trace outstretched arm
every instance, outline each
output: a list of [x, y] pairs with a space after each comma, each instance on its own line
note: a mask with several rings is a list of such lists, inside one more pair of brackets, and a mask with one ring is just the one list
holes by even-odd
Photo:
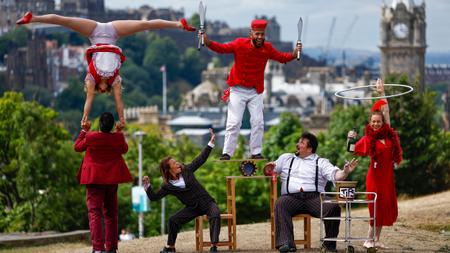
[[207, 38], [206, 30], [199, 30], [198, 38], [201, 39], [202, 33], [204, 37], [204, 42], [207, 47], [211, 50], [217, 53], [223, 54], [227, 54], [234, 53], [235, 49], [235, 46], [237, 46], [236, 41], [232, 41], [234, 42], [224, 44], [216, 43], [212, 41]]
[[95, 95], [94, 92], [95, 88], [95, 84], [90, 80], [88, 79], [86, 82], [86, 91], [87, 95], [84, 108], [84, 113], [83, 117], [89, 118], [89, 116], [93, 100]]
[[121, 82], [119, 81], [114, 85], [113, 90], [114, 98], [116, 102], [116, 106], [119, 117], [119, 122], [116, 126], [115, 130], [118, 131], [120, 131], [124, 129], [126, 124], [124, 120], [124, 114], [123, 105], [121, 97]]
[[142, 179], [143, 183], [144, 190], [145, 190], [147, 195], [151, 202], [152, 201], [156, 201], [161, 199], [168, 195], [169, 195], [169, 191], [166, 190], [162, 188], [156, 192], [153, 191], [150, 184], [148, 176], [144, 176]]
[[[389, 108], [388, 104], [382, 106], [382, 111], [385, 122], [387, 124], [390, 126], [390, 121]], [[375, 91], [379, 93], [381, 97], [382, 96], [385, 96], [384, 87], [383, 81], [379, 78], [377, 80], [377, 85], [376, 89], [372, 89]], [[385, 98], [381, 99], [387, 103], [387, 99]]]
[[204, 164], [207, 160], [212, 150], [213, 147], [214, 149], [215, 136], [212, 129], [210, 128], [211, 135], [211, 139], [207, 146], [205, 148], [200, 155], [196, 158], [190, 163], [186, 165], [186, 169], [192, 172], [193, 173], [194, 172]]

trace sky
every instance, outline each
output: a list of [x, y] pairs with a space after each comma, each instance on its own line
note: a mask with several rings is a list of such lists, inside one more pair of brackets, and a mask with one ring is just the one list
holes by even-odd
[[[300, 16], [303, 20], [303, 32], [302, 41], [304, 47], [311, 47], [326, 46], [329, 36], [332, 19], [337, 17], [330, 44], [334, 48], [348, 48], [374, 51], [378, 51], [380, 28], [381, 0], [219, 0], [203, 0], [203, 4], [207, 6], [206, 20], [223, 20], [232, 28], [249, 27], [254, 17], [264, 15], [270, 18], [275, 17], [281, 28], [281, 41], [292, 42], [297, 41], [297, 23]], [[450, 0], [425, 0], [426, 8], [426, 26], [427, 52], [450, 52], [450, 20], [448, 16], [450, 12]], [[143, 5], [147, 5], [153, 8], [164, 8], [171, 7], [176, 10], [184, 9], [186, 18], [189, 19], [194, 13], [198, 13], [199, 0], [168, 0], [164, 1], [142, 0], [125, 1], [121, 0], [105, 0], [105, 6], [111, 9], [120, 9], [127, 8], [136, 9]], [[358, 14], [359, 16], [346, 40], [344, 37], [348, 32], [352, 22]], [[414, 4], [421, 5], [424, 0], [413, 0]], [[385, 0], [386, 5], [391, 5], [394, 0]]]

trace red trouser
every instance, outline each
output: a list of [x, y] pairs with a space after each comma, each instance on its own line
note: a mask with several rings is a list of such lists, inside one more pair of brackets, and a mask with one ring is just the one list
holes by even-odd
[[[109, 250], [118, 248], [118, 209], [117, 192], [118, 186], [117, 184], [109, 185], [87, 184], [86, 187], [86, 192], [87, 204], [89, 215], [89, 223], [91, 234], [91, 240], [93, 244], [93, 251], [105, 251], [105, 243], [106, 240], [106, 249]], [[104, 239], [102, 225], [102, 214], [104, 214], [105, 226], [105, 240]]]

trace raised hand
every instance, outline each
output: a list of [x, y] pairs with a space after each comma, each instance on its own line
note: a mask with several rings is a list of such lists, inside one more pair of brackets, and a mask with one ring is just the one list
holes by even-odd
[[89, 119], [85, 116], [84, 116], [81, 122], [81, 125], [82, 129], [88, 132], [90, 130], [91, 126], [92, 123], [90, 123], [92, 122], [87, 120]]
[[348, 137], [349, 138], [356, 138], [357, 134], [356, 132], [350, 131], [349, 130]]
[[383, 82], [379, 77], [377, 80], [377, 85], [376, 89], [372, 89], [377, 92], [381, 95], [383, 96], [384, 94], [384, 86]]
[[357, 161], [354, 157], [350, 163], [346, 163], [344, 166], [344, 171], [348, 173], [352, 172], [357, 165], [358, 163], [358, 159]]
[[148, 189], [147, 185], [149, 184], [149, 180], [148, 176], [144, 176], [142, 179], [145, 191], [149, 190]]
[[123, 118], [121, 118], [119, 122], [116, 123], [115, 131], [118, 132], [120, 132], [125, 128], [126, 124]]
[[211, 133], [211, 138], [210, 142], [213, 143], [215, 142], [215, 136], [212, 129], [210, 127], [209, 129]]

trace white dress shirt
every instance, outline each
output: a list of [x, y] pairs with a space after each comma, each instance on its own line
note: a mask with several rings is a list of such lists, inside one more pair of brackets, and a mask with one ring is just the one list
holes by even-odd
[[[289, 189], [289, 193], [299, 193], [301, 188], [305, 192], [312, 192], [316, 191], [315, 181], [316, 169], [316, 160], [319, 158], [317, 154], [313, 154], [305, 158], [300, 158], [290, 152], [282, 155], [275, 161], [276, 165], [274, 170], [280, 175], [282, 182], [281, 194], [283, 195], [288, 194], [287, 186]], [[328, 159], [320, 158], [318, 162], [318, 192], [324, 192], [327, 181], [331, 181], [335, 185], [335, 173], [341, 169], [331, 164]], [[294, 158], [290, 173], [289, 170], [292, 158]], [[288, 177], [289, 179], [289, 185], [288, 182]]]

